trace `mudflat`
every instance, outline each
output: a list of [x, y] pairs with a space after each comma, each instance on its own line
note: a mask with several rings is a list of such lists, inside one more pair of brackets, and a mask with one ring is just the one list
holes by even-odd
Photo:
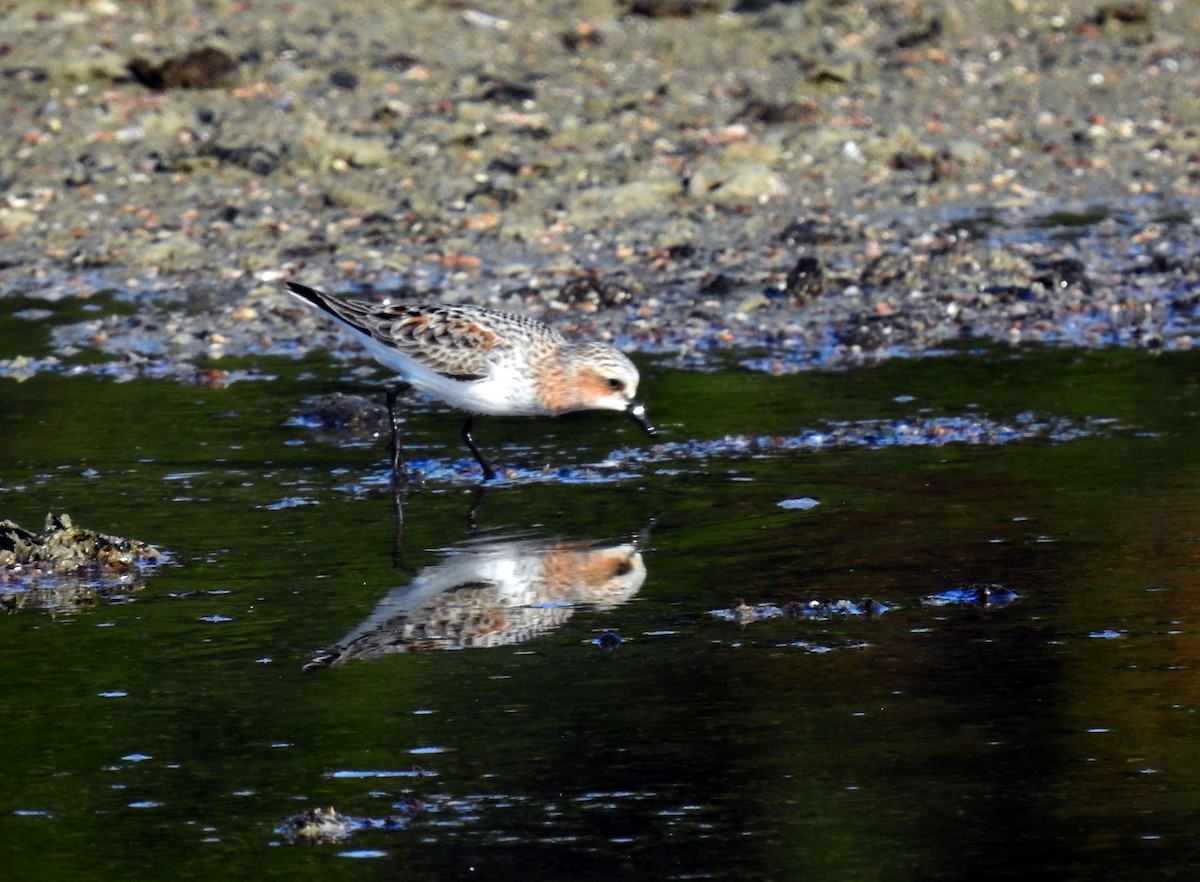
[[1196, 219], [1200, 168], [1200, 26], [1188, 4], [1165, 2], [771, 2], [391, 3], [53, 1], [9, 3], [0, 14], [0, 109], [6, 145], [0, 163], [0, 296], [19, 298], [21, 316], [34, 324], [48, 315], [28, 302], [120, 292], [133, 308], [54, 328], [53, 355], [0, 360], [0, 375], [26, 375], [85, 348], [152, 362], [188, 378], [195, 360], [231, 355], [294, 354], [341, 341], [282, 295], [285, 278], [329, 289], [446, 302], [475, 302], [538, 315], [559, 326], [694, 363], [734, 346], [765, 351], [755, 365], [778, 372], [923, 353], [961, 337], [1174, 349], [1191, 345], [1200, 285]]

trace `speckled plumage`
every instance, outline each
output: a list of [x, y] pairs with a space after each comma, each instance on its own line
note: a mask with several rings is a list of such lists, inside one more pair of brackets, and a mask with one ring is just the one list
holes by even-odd
[[647, 575], [639, 546], [630, 543], [599, 547], [589, 543], [559, 540], [495, 538], [461, 547], [440, 562], [416, 572], [412, 580], [388, 594], [366, 620], [329, 650], [317, 654], [305, 669], [341, 665], [353, 659], [367, 659], [398, 652], [519, 644], [559, 626], [582, 605], [604, 610], [627, 602], [640, 590]]
[[[597, 409], [625, 411], [651, 435], [655, 434], [635, 398], [640, 374], [630, 360], [614, 347], [598, 342], [573, 343], [549, 325], [532, 318], [472, 305], [382, 304], [334, 296], [289, 281], [293, 294], [339, 321], [378, 360], [410, 384], [470, 414], [462, 435], [489, 478], [495, 473], [477, 449], [470, 434], [474, 415], [553, 416], [577, 410]], [[393, 445], [398, 450], [398, 436], [393, 435]]]

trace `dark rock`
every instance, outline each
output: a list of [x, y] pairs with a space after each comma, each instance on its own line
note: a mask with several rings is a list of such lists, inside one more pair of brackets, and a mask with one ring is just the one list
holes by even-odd
[[726, 297], [745, 285], [743, 281], [729, 274], [719, 272], [706, 275], [701, 281], [700, 292], [706, 296]]
[[169, 57], [157, 66], [141, 57], [134, 57], [127, 65], [127, 69], [136, 80], [149, 88], [158, 90], [191, 88], [198, 89], [227, 88], [236, 84], [238, 62], [227, 53], [214, 47], [204, 47], [181, 55]]
[[587, 23], [580, 23], [575, 29], [561, 33], [560, 38], [563, 45], [568, 51], [577, 52], [581, 49], [601, 45], [603, 41], [603, 36], [595, 27]]
[[797, 306], [805, 304], [825, 291], [825, 274], [823, 266], [817, 258], [810, 256], [805, 256], [800, 258], [788, 273], [785, 282], [784, 292], [789, 298], [792, 304]]
[[536, 92], [532, 87], [508, 81], [498, 80], [493, 80], [486, 85], [478, 100], [483, 100], [501, 103], [522, 103], [535, 100]]
[[632, 298], [632, 291], [625, 285], [604, 281], [593, 271], [568, 280], [560, 290], [559, 299], [574, 306], [585, 304], [592, 304], [598, 307], [611, 308], [629, 302]]
[[811, 123], [817, 121], [821, 114], [820, 106], [813, 102], [801, 101], [773, 102], [755, 99], [750, 101], [732, 118], [730, 122], [741, 122], [760, 123], [768, 125], [786, 123]]
[[1059, 290], [1074, 287], [1079, 289], [1083, 293], [1090, 296], [1092, 292], [1092, 285], [1083, 262], [1073, 258], [1066, 258], [1036, 263], [1035, 268], [1041, 273], [1034, 277], [1034, 281], [1052, 290]]
[[933, 18], [925, 27], [898, 35], [894, 44], [901, 49], [909, 49], [925, 43], [936, 41], [942, 34], [942, 24], [940, 18]]
[[353, 72], [342, 69], [338, 69], [330, 73], [329, 78], [330, 84], [337, 88], [348, 91], [352, 91], [358, 88], [359, 84], [359, 77]]
[[306, 403], [301, 419], [306, 426], [324, 432], [344, 432], [354, 435], [374, 435], [386, 430], [388, 422], [387, 408], [382, 404], [358, 395], [349, 395], [337, 392], [315, 398]]
[[711, 0], [631, 0], [628, 6], [628, 11], [633, 14], [651, 18], [687, 18], [700, 14], [709, 14], [722, 12], [722, 4]]
[[279, 155], [263, 146], [250, 146], [230, 147], [212, 143], [204, 144], [197, 155], [212, 157], [223, 163], [240, 166], [262, 176], [270, 175], [277, 167], [280, 161]]

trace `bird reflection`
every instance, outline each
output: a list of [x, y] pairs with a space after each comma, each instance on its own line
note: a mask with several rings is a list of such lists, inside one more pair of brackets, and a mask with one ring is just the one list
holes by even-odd
[[472, 542], [452, 551], [443, 561], [418, 571], [410, 583], [392, 590], [362, 624], [327, 651], [320, 652], [305, 666], [305, 670], [340, 665], [352, 659], [366, 659], [397, 652], [503, 646], [525, 642], [560, 626], [581, 606], [606, 610], [631, 599], [644, 583], [646, 572], [639, 547], [633, 542], [603, 546], [597, 543], [565, 540], [504, 538]]

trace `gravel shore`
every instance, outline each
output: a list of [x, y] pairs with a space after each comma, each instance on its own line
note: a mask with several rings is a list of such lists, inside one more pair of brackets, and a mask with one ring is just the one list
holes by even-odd
[[[675, 0], [493, 3], [419, 2], [316, 4], [275, 0], [0, 2], [0, 104], [6, 147], [0, 154], [0, 305], [0, 311], [53, 325], [53, 355], [34, 349], [0, 361], [0, 377], [67, 369], [76, 353], [95, 349], [116, 356], [105, 369], [92, 358], [74, 371], [125, 370], [204, 382], [206, 358], [304, 352], [345, 342], [281, 292], [284, 278], [334, 290], [451, 302], [472, 301], [539, 315], [561, 327], [698, 365], [722, 350], [753, 348], [745, 363], [775, 373], [921, 354], [961, 338], [1171, 348], [1191, 346], [1200, 300], [1200, 21], [1186, 2], [909, 2]], [[62, 325], [38, 302], [92, 297], [109, 290], [133, 306]]]

